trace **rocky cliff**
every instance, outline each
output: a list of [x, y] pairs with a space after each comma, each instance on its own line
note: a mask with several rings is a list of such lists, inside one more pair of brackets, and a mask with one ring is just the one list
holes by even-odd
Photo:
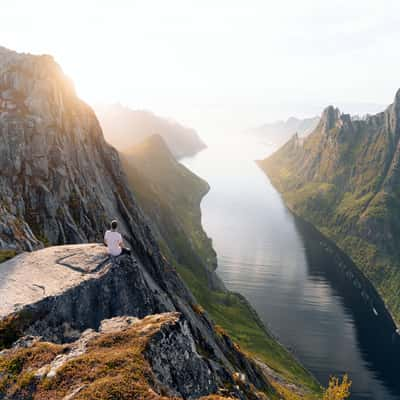
[[143, 223], [141, 214], [126, 183], [117, 152], [106, 143], [95, 115], [91, 109], [77, 97], [71, 83], [51, 57], [19, 54], [0, 47], [0, 249], [29, 250], [49, 244], [75, 243], [100, 240], [108, 219], [115, 218], [120, 220], [125, 234], [144, 251], [152, 246]]
[[186, 127], [172, 120], [160, 117], [148, 111], [138, 110], [133, 110], [118, 104], [104, 106], [97, 106], [95, 110], [107, 141], [114, 146], [120, 151], [124, 151], [138, 144], [148, 137], [155, 135], [160, 135], [165, 141], [169, 149], [176, 158], [180, 158], [193, 155], [206, 147], [195, 130]]
[[271, 157], [259, 163], [282, 194], [289, 207], [295, 212], [312, 223], [339, 245], [356, 263], [360, 269], [364, 271], [380, 292], [395, 318], [400, 322], [400, 300], [398, 294], [400, 287], [400, 218], [399, 164], [400, 156], [400, 90], [396, 95], [394, 103], [383, 112], [361, 119], [355, 119], [331, 106], [324, 111], [319, 124], [313, 133], [303, 140], [296, 135]]
[[[109, 259], [102, 245], [53, 246], [33, 253], [24, 253], [2, 264], [0, 272], [0, 297], [7, 300], [0, 305], [0, 347], [9, 349], [0, 353], [0, 398], [6, 394], [11, 399], [29, 398], [20, 394], [23, 389], [35, 394], [32, 398], [45, 398], [62, 399], [69, 394], [73, 398], [114, 398], [91, 393], [120, 391], [120, 399], [133, 398], [144, 390], [151, 390], [155, 397], [148, 395], [143, 398], [158, 398], [156, 394], [171, 397], [195, 398], [217, 393], [238, 398], [264, 398], [265, 394], [273, 390], [260, 368], [237, 348], [226, 335], [216, 333], [207, 315], [196, 309], [196, 303], [173, 269], [164, 269], [162, 278], [153, 279], [140, 261], [127, 256], [114, 260]], [[18, 385], [26, 373], [30, 373], [28, 385]], [[234, 377], [238, 374], [242, 377], [238, 380]]]

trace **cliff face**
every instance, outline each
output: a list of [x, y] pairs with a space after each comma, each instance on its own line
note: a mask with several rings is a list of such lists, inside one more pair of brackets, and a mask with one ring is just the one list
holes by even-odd
[[330, 106], [324, 111], [320, 123], [312, 134], [304, 140], [296, 136], [269, 158], [259, 163], [271, 179], [293, 211], [317, 226], [322, 232], [336, 241], [343, 250], [347, 252], [377, 287], [396, 319], [400, 321], [400, 301], [397, 294], [400, 288], [400, 266], [399, 262], [400, 250], [400, 192], [399, 188], [400, 128], [400, 92], [398, 92], [393, 103], [383, 112], [358, 121]]
[[105, 142], [102, 132], [93, 111], [76, 96], [72, 85], [51, 57], [20, 54], [1, 48], [0, 57], [0, 249], [13, 248], [27, 250], [46, 244], [76, 243], [99, 240], [109, 219], [116, 218], [121, 221], [125, 234], [138, 241], [145, 248], [151, 247], [143, 230], [141, 214], [126, 184], [117, 152]]
[[174, 121], [160, 117], [148, 111], [138, 110], [132, 110], [117, 104], [105, 106], [98, 106], [95, 110], [107, 141], [119, 150], [123, 152], [132, 147], [135, 146], [147, 138], [154, 135], [160, 135], [165, 141], [169, 149], [176, 158], [180, 158], [193, 155], [206, 147], [195, 130], [186, 127]]

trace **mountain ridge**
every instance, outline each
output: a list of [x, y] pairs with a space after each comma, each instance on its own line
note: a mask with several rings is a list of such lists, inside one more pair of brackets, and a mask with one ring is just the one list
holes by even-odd
[[124, 151], [138, 144], [146, 138], [157, 134], [163, 137], [174, 156], [178, 159], [187, 156], [193, 155], [205, 148], [206, 146], [194, 129], [188, 128], [171, 119], [163, 118], [149, 111], [143, 110], [133, 110], [118, 104], [103, 106], [98, 106], [94, 109], [99, 120], [106, 138], [110, 143], [120, 151]]
[[319, 117], [314, 117], [301, 119], [295, 117], [291, 117], [286, 120], [282, 120], [270, 123], [267, 123], [255, 128], [249, 130], [248, 132], [261, 138], [269, 141], [276, 145], [283, 145], [295, 132], [301, 136], [307, 136], [315, 128], [319, 121]]
[[399, 174], [400, 160], [400, 91], [397, 91], [394, 102], [382, 112], [362, 119], [354, 119], [348, 114], [343, 114], [332, 106], [327, 107], [322, 114], [321, 120], [314, 132], [304, 139], [294, 136], [280, 149], [268, 158], [259, 162], [260, 167], [265, 171], [276, 188], [281, 192], [286, 203], [295, 213], [312, 223], [324, 234], [335, 241], [355, 262], [358, 267], [367, 275], [382, 296], [396, 321], [400, 322], [400, 302], [395, 294], [400, 288], [399, 242], [400, 228], [400, 221], [398, 217], [400, 210]]

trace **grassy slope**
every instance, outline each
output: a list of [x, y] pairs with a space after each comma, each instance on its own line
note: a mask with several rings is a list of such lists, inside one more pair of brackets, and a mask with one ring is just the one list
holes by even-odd
[[268, 175], [274, 185], [281, 193], [286, 203], [293, 212], [313, 224], [324, 234], [335, 241], [340, 248], [350, 256], [358, 267], [368, 276], [380, 293], [396, 321], [400, 323], [400, 264], [399, 260], [400, 216], [400, 204], [395, 193], [390, 193], [382, 184], [386, 174], [387, 162], [393, 157], [389, 133], [383, 130], [375, 131], [368, 126], [359, 124], [352, 132], [329, 131], [330, 142], [325, 141], [326, 135], [316, 131], [300, 146], [292, 140], [269, 158], [260, 162], [260, 166]]
[[204, 272], [205, 268], [214, 269], [216, 265], [216, 256], [208, 239], [201, 226], [200, 201], [208, 190], [208, 185], [165, 153], [164, 145], [157, 139], [152, 138], [130, 152], [125, 157], [124, 166], [133, 190], [146, 214], [151, 218], [154, 230], [157, 232], [161, 247], [166, 256], [176, 267], [179, 273], [193, 293], [200, 305], [207, 310], [215, 322], [219, 325], [247, 352], [259, 358], [291, 381], [310, 389], [315, 393], [320, 393], [319, 385], [310, 375], [267, 331], [247, 301], [239, 294], [210, 289], [208, 278]]

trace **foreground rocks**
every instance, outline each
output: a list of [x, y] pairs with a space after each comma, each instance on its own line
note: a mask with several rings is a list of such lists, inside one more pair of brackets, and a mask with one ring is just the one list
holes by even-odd
[[[99, 398], [110, 398], [84, 395], [98, 385], [97, 390], [110, 390], [114, 383], [99, 383], [101, 379], [116, 379], [119, 390], [132, 396], [126, 385], [127, 378], [142, 385], [140, 390], [149, 390], [155, 397], [160, 395], [194, 398], [216, 393], [239, 398], [263, 398], [264, 394], [273, 389], [259, 367], [239, 350], [225, 334], [217, 334], [206, 314], [199, 310], [194, 300], [173, 270], [165, 270], [162, 281], [155, 280], [140, 262], [129, 256], [109, 260], [102, 245], [83, 245], [51, 247], [31, 253], [24, 253], [2, 264], [0, 271], [0, 297], [8, 300], [0, 305], [0, 346], [3, 350], [0, 357], [0, 392], [12, 399], [22, 398], [20, 381], [29, 378], [29, 384], [21, 385], [36, 398]], [[128, 365], [130, 356], [138, 357], [143, 378]], [[10, 377], [10, 362], [16, 357], [19, 361], [17, 371]], [[87, 362], [96, 373], [77, 363]], [[116, 367], [105, 371], [103, 363]], [[120, 359], [111, 361], [107, 358], [119, 355]]]
[[[34, 398], [71, 399], [94, 398], [110, 398], [111, 393], [118, 394], [118, 398], [158, 398], [172, 397], [197, 398], [213, 393], [228, 393], [224, 388], [219, 387], [220, 382], [210, 367], [208, 360], [197, 353], [195, 343], [186, 322], [181, 319], [179, 313], [165, 313], [150, 316], [140, 319], [129, 317], [119, 317], [102, 321], [98, 331], [90, 329], [83, 332], [79, 339], [67, 345], [52, 345], [34, 337], [27, 337], [19, 340], [12, 350], [3, 351], [0, 360], [0, 386], [9, 399]], [[107, 385], [109, 381], [113, 382], [114, 387]], [[130, 381], [129, 387], [126, 381]]]

